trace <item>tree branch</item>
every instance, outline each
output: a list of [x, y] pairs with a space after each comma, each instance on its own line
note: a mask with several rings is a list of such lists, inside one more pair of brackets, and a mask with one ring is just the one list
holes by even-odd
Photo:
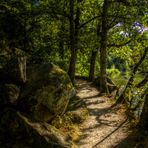
[[130, 40], [124, 43], [120, 44], [109, 44], [106, 46], [111, 47], [117, 47], [118, 48], [126, 45], [132, 41], [132, 39], [130, 39]]
[[144, 50], [144, 52], [142, 56], [139, 60], [137, 64], [135, 65], [131, 75], [122, 93], [122, 95], [121, 93], [118, 99], [115, 104], [115, 105], [124, 101], [124, 96], [127, 89], [127, 88], [131, 87], [132, 83], [133, 83], [134, 77], [139, 67], [145, 58], [147, 54], [148, 50], [148, 48], [147, 46]]
[[78, 29], [82, 28], [83, 27], [92, 21], [102, 16], [96, 16], [92, 18], [79, 26]]
[[143, 80], [136, 85], [136, 87], [140, 88], [141, 87], [145, 85], [148, 81], [148, 73]]

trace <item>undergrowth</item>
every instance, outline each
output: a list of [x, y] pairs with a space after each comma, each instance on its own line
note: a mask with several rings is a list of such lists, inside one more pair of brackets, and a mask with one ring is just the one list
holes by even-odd
[[[79, 115], [76, 115], [74, 112], [76, 111], [70, 111], [61, 116], [57, 116], [52, 122], [51, 124], [61, 131], [65, 133], [65, 134], [69, 136], [69, 138], [73, 141], [77, 141], [79, 138], [79, 125], [88, 117], [88, 113], [87, 109], [84, 108], [83, 110], [82, 108]], [[77, 119], [79, 120], [76, 120]]]

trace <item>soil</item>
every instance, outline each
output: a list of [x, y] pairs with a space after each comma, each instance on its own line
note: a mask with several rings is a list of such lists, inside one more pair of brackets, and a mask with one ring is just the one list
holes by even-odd
[[77, 141], [78, 148], [112, 148], [117, 147], [122, 144], [123, 145], [119, 147], [127, 148], [129, 147], [128, 143], [125, 142], [123, 143], [121, 142], [129, 136], [131, 132], [129, 129], [129, 123], [125, 114], [125, 110], [123, 106], [119, 106], [112, 108], [112, 104], [109, 98], [105, 96], [100, 95], [100, 93], [97, 88], [96, 88], [89, 83], [83, 80], [78, 80], [77, 83], [78, 90], [78, 94], [77, 95], [85, 102], [88, 109], [90, 115], [86, 121], [80, 125], [80, 137], [79, 141]]

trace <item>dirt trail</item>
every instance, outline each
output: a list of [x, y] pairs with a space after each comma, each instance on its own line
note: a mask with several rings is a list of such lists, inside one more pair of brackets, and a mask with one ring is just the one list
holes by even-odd
[[[88, 82], [80, 80], [77, 82], [78, 90], [78, 96], [83, 99], [83, 100], [86, 104], [90, 114], [89, 118], [81, 125], [80, 130], [80, 140], [77, 142], [78, 148], [113, 148], [118, 147], [117, 145], [125, 139], [130, 133], [128, 130], [128, 122], [121, 109], [117, 108], [112, 109], [111, 107], [111, 103], [109, 103], [109, 98], [103, 96], [99, 96], [99, 92], [95, 87], [91, 86]], [[123, 146], [123, 148], [128, 148], [128, 144], [127, 146], [126, 143]]]

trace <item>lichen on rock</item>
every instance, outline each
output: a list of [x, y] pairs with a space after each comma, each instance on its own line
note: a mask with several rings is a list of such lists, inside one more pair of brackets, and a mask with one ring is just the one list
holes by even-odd
[[0, 122], [0, 147], [32, 147], [45, 148], [47, 147], [72, 148], [73, 144], [67, 135], [53, 126], [49, 124], [55, 118], [59, 115], [63, 115], [67, 108], [70, 99], [75, 96], [76, 92], [69, 78], [67, 73], [58, 67], [52, 64], [45, 64], [41, 65], [33, 65], [28, 68], [27, 75], [27, 83], [22, 88], [15, 83], [3, 83], [0, 87], [0, 93], [2, 94], [0, 100], [0, 105], [1, 109], [2, 109], [0, 113], [1, 117]]
[[70, 99], [74, 96], [76, 92], [66, 72], [59, 68], [59, 67], [52, 64], [44, 64], [42, 65], [34, 65], [30, 67], [29, 66], [27, 77], [28, 75], [28, 81], [21, 95], [20, 106], [22, 105], [22, 108], [26, 109], [26, 105], [30, 104], [29, 105], [28, 109], [33, 115], [33, 116], [36, 120], [48, 122], [49, 121], [56, 116], [59, 115], [63, 114], [65, 112]]

